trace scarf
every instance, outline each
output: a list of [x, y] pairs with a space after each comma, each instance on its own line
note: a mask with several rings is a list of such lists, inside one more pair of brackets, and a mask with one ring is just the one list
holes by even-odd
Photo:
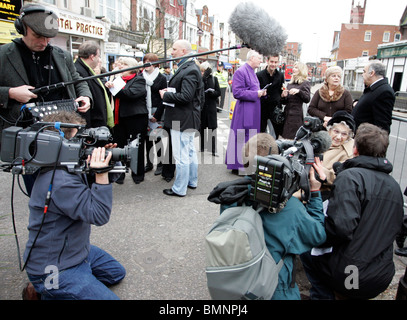
[[339, 86], [335, 88], [334, 93], [331, 97], [329, 93], [329, 88], [327, 84], [325, 82], [322, 87], [319, 90], [319, 94], [322, 100], [326, 102], [334, 102], [339, 100], [342, 96], [344, 92], [345, 91], [343, 86], [339, 85]]
[[150, 74], [144, 70], [142, 74], [146, 82], [146, 92], [147, 90], [146, 102], [149, 116], [149, 120], [152, 116], [152, 106], [151, 91], [151, 87], [159, 73], [159, 69], [158, 68], [154, 68], [154, 71]]
[[[100, 78], [95, 79], [97, 80], [99, 84], [102, 88], [104, 93], [104, 97], [106, 102], [107, 118], [107, 122], [106, 120], [107, 125], [109, 128], [113, 128], [114, 124], [113, 115], [113, 111], [111, 107], [110, 101], [105, 87]], [[81, 60], [86, 67], [88, 68], [92, 75], [96, 75], [96, 74], [92, 68], [82, 59]]]
[[[114, 123], [116, 126], [119, 122], [119, 112], [120, 100], [121, 99], [117, 98], [115, 100], [115, 112]], [[122, 76], [123, 81], [126, 83], [130, 80], [134, 78], [136, 75], [137, 74], [133, 74], [126, 76]]]

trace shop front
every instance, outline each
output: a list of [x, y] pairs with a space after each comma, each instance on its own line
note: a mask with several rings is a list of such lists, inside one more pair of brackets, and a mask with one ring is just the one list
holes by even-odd
[[60, 10], [58, 11], [59, 19], [59, 32], [57, 36], [51, 39], [50, 43], [63, 49], [71, 53], [74, 58], [77, 55], [79, 46], [85, 41], [90, 40], [96, 41], [101, 47], [101, 53], [102, 57], [104, 53], [104, 43], [108, 38], [109, 27], [107, 23], [99, 19], [94, 19], [67, 11]]

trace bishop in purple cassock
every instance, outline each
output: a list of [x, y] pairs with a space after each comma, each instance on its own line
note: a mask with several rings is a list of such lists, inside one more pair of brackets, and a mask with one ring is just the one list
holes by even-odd
[[261, 114], [260, 97], [266, 94], [266, 90], [260, 90], [259, 83], [255, 70], [259, 66], [262, 61], [262, 56], [252, 50], [248, 53], [247, 62], [236, 71], [233, 77], [232, 90], [234, 98], [237, 100], [233, 114], [226, 153], [226, 161], [227, 169], [236, 170], [243, 167], [243, 159], [242, 150], [246, 142], [253, 136], [260, 132], [260, 120]]

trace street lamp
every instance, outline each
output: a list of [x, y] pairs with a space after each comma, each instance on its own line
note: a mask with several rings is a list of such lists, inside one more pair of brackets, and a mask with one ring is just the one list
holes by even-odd
[[166, 28], [164, 28], [164, 60], [168, 59], [167, 58], [167, 39], [169, 39], [169, 30]]

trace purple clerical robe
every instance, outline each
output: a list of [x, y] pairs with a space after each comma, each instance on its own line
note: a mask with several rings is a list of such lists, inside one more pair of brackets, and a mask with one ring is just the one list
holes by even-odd
[[243, 160], [242, 151], [245, 143], [253, 136], [260, 132], [260, 120], [261, 114], [260, 99], [258, 96], [258, 91], [260, 88], [258, 79], [252, 67], [246, 63], [237, 70], [233, 77], [232, 91], [234, 97], [237, 101], [235, 107], [232, 120], [231, 125], [226, 153], [226, 160], [227, 169], [238, 169], [243, 167]]

